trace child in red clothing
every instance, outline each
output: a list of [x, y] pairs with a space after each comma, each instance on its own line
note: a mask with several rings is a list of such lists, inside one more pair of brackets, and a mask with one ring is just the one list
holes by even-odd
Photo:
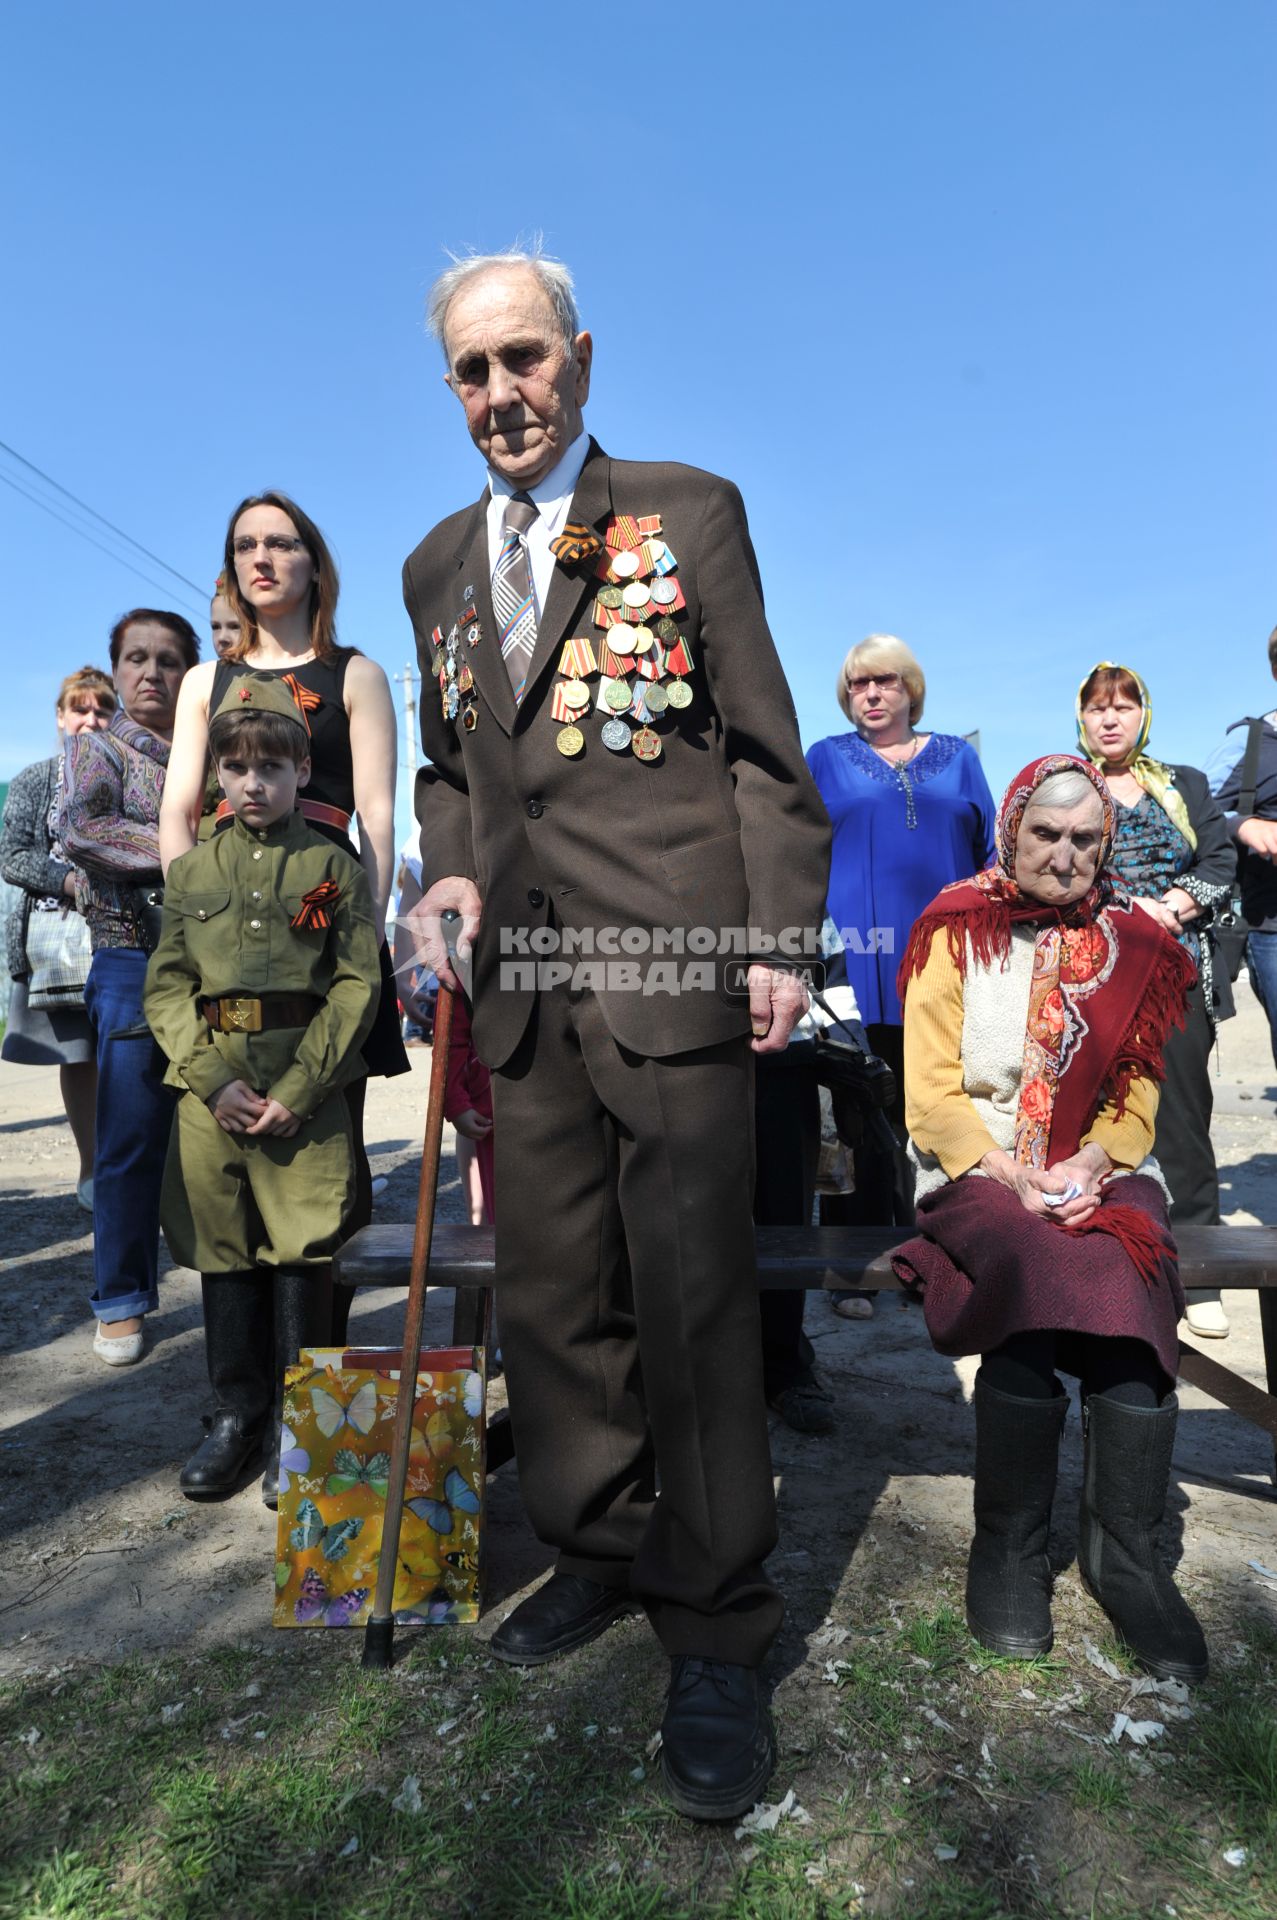
[[[469, 1011], [463, 996], [455, 995], [444, 1107], [445, 1117], [452, 1122], [457, 1132], [456, 1157], [463, 1190], [467, 1197], [472, 1225], [491, 1224], [494, 1220], [494, 1151], [492, 1138], [493, 1112], [489, 1071], [478, 1058], [473, 1046]], [[478, 1192], [473, 1175], [477, 1168]]]

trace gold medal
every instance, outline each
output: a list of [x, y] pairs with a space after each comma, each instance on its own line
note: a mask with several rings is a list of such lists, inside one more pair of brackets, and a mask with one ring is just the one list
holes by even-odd
[[648, 653], [654, 643], [654, 635], [651, 629], [644, 625], [637, 625], [629, 637], [629, 644], [631, 652], [636, 655]]
[[632, 695], [630, 685], [626, 680], [618, 678], [610, 682], [606, 688], [604, 696], [607, 706], [615, 712], [625, 712], [632, 704]]
[[614, 586], [604, 586], [598, 593], [596, 597], [599, 605], [609, 610], [615, 611], [623, 605], [621, 588]]
[[669, 702], [669, 693], [665, 686], [658, 683], [654, 683], [644, 687], [644, 697], [647, 708], [651, 714], [658, 715], [665, 711]]
[[643, 726], [634, 734], [632, 742], [633, 751], [637, 757], [646, 762], [653, 762], [661, 756], [662, 744], [656, 733], [648, 727]]
[[582, 712], [590, 705], [591, 693], [588, 684], [579, 678], [574, 678], [563, 683], [561, 691], [563, 703], [571, 712]]
[[679, 710], [687, 708], [692, 703], [693, 695], [692, 690], [683, 679], [677, 679], [664, 690], [668, 706]]
[[461, 692], [469, 692], [473, 686], [473, 676], [468, 664], [463, 663], [458, 676], [458, 685]]
[[474, 703], [468, 703], [462, 712], [462, 722], [464, 729], [468, 732], [473, 732], [477, 726], [478, 712]]
[[560, 753], [566, 757], [574, 757], [583, 751], [585, 739], [581, 729], [575, 725], [570, 725], [563, 728], [556, 738], [556, 745]]

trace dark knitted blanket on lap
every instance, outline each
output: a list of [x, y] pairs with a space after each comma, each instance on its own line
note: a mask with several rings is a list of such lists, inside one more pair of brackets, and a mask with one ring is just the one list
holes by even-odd
[[[897, 1277], [921, 1290], [927, 1327], [937, 1352], [951, 1356], [988, 1353], [1016, 1333], [1035, 1330], [1139, 1339], [1149, 1345], [1172, 1383], [1178, 1372], [1177, 1326], [1185, 1304], [1163, 1191], [1153, 1178], [1135, 1174], [1109, 1182], [1101, 1207], [1136, 1208], [1165, 1247], [1143, 1276], [1118, 1236], [1102, 1231], [1074, 1231], [1030, 1214], [1011, 1190], [991, 1178], [967, 1176], [946, 1185], [918, 1203], [917, 1233], [892, 1256]], [[1066, 1341], [1061, 1348], [1060, 1365], [1072, 1372]]]

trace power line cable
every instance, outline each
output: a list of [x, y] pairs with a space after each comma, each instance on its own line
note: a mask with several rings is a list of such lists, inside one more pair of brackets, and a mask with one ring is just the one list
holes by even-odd
[[79, 508], [132, 546], [164, 571], [188, 586], [199, 596], [203, 595], [204, 589], [144, 546], [62, 485], [11, 446], [0, 440], [0, 449], [15, 459]]
[[20, 495], [40, 507], [52, 517], [162, 594], [178, 600], [198, 618], [202, 618], [204, 609], [193, 608], [184, 596], [173, 594], [172, 588], [140, 570], [116, 550], [97, 540], [83, 528], [61, 514], [37, 495], [20, 486], [10, 475], [0, 472], [0, 480]]

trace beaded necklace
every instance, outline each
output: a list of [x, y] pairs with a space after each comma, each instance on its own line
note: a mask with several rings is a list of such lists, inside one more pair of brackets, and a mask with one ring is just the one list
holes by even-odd
[[872, 742], [867, 742], [878, 757], [895, 774], [905, 799], [905, 823], [908, 831], [918, 828], [913, 786], [906, 769], [916, 756], [919, 748], [919, 737], [914, 734], [910, 752], [904, 760], [896, 761], [888, 759], [886, 753]]

